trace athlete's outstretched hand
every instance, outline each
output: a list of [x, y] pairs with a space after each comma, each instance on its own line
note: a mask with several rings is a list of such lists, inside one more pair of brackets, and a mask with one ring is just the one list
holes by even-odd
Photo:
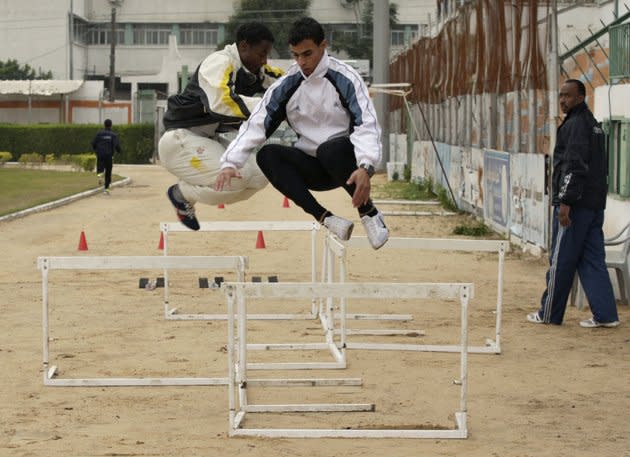
[[362, 168], [357, 168], [350, 176], [347, 182], [348, 185], [355, 184], [356, 186], [352, 199], [353, 206], [357, 208], [369, 202], [371, 186], [370, 179], [366, 170]]
[[216, 179], [215, 184], [215, 190], [220, 191], [224, 190], [225, 187], [229, 188], [232, 178], [237, 178], [239, 179], [243, 177], [240, 174], [235, 168], [228, 167], [222, 169]]

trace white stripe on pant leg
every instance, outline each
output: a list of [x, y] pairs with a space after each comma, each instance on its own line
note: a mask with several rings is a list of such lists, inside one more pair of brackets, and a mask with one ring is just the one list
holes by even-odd
[[560, 227], [557, 234], [555, 249], [552, 256], [549, 281], [547, 285], [547, 295], [545, 303], [543, 305], [543, 314], [542, 318], [545, 323], [549, 323], [551, 316], [552, 300], [555, 288], [555, 282], [560, 246], [565, 231], [565, 227], [561, 226]]

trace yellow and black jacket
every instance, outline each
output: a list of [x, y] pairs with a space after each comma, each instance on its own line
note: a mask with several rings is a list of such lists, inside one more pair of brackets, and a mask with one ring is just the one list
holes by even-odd
[[183, 92], [169, 97], [163, 121], [166, 129], [184, 128], [221, 123], [236, 125], [249, 117], [251, 111], [261, 99], [254, 95], [262, 93], [282, 75], [282, 70], [266, 65], [261, 68], [260, 73], [256, 75], [248, 71], [241, 62], [236, 44], [231, 44], [207, 57], [197, 68]]

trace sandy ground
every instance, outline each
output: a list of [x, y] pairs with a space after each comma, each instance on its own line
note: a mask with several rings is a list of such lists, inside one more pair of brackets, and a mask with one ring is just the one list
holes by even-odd
[[[621, 327], [613, 330], [579, 328], [577, 323], [591, 314], [570, 307], [562, 327], [536, 326], [525, 322], [525, 313], [534, 310], [544, 283], [545, 261], [512, 251], [506, 258], [502, 346], [501, 355], [470, 354], [469, 363], [468, 440], [363, 439], [286, 439], [228, 438], [227, 388], [223, 386], [133, 387], [52, 387], [43, 385], [41, 279], [35, 263], [38, 256], [158, 255], [159, 222], [175, 220], [164, 191], [174, 179], [159, 167], [117, 166], [115, 172], [132, 178], [132, 185], [114, 190], [110, 196], [94, 196], [57, 209], [0, 224], [1, 267], [0, 272], [0, 381], [0, 456], [407, 456], [412, 455], [529, 457], [552, 456], [630, 456], [630, 309], [620, 306]], [[226, 377], [226, 323], [216, 321], [168, 321], [163, 319], [162, 288], [153, 291], [138, 289], [138, 278], [160, 276], [154, 271], [53, 271], [50, 275], [50, 359], [63, 378], [116, 377]], [[459, 390], [452, 381], [458, 377], [458, 356], [454, 354], [349, 350], [347, 370], [255, 373], [261, 377], [360, 377], [363, 387], [251, 388], [250, 400], [257, 403], [338, 402], [375, 403], [375, 413], [261, 414], [247, 420], [246, 426], [365, 428], [453, 428]], [[476, 294], [470, 305], [471, 344], [481, 345], [486, 337], [493, 337], [497, 271], [497, 255], [354, 249], [347, 259], [351, 281], [382, 282], [475, 282]], [[180, 233], [170, 235], [170, 253], [178, 255], [247, 255], [251, 264], [247, 275], [277, 275], [280, 281], [308, 281], [310, 277], [309, 237], [303, 233], [265, 233], [266, 249], [255, 249], [256, 232], [240, 233]], [[457, 302], [400, 302], [384, 300], [376, 303], [353, 304], [355, 312], [412, 313], [415, 319], [409, 323], [371, 322], [368, 327], [422, 329], [426, 336], [404, 337], [355, 337], [355, 341], [405, 342], [452, 345], [460, 334]], [[269, 186], [249, 201], [222, 208], [199, 206], [200, 220], [309, 220], [298, 208], [282, 208], [283, 197]], [[225, 305], [222, 292], [197, 288], [197, 277], [221, 275], [233, 280], [233, 272], [187, 272], [172, 276], [171, 304], [187, 312], [223, 312]], [[321, 329], [316, 321], [250, 322], [250, 343], [322, 341]], [[387, 220], [394, 236], [448, 237], [458, 218], [434, 217], [391, 217]], [[332, 361], [329, 353], [271, 352], [251, 354], [252, 361]], [[334, 212], [358, 220], [343, 192], [328, 192], [320, 197]], [[285, 312], [306, 312], [310, 304], [283, 304]], [[89, 251], [77, 252], [80, 231], [85, 231]], [[273, 312], [276, 305], [257, 303], [259, 312]], [[363, 235], [360, 223], [354, 234]]]

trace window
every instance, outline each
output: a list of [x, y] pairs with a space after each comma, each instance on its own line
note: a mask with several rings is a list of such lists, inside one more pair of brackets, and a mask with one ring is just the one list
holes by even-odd
[[609, 172], [608, 181], [609, 187], [609, 192], [625, 197], [630, 197], [630, 120], [626, 119], [622, 120], [615, 120], [614, 117], [612, 122], [606, 122], [605, 125], [609, 130], [608, 150]]
[[418, 26], [407, 26], [399, 27], [394, 26], [391, 30], [391, 46], [400, 47], [405, 46], [410, 43], [414, 41], [418, 34]]
[[218, 28], [216, 25], [204, 24], [182, 24], [180, 27], [180, 44], [189, 46], [193, 45], [206, 46], [216, 46], [218, 43]]
[[[111, 24], [91, 24], [87, 33], [87, 43], [91, 45], [107, 45], [111, 44]], [[124, 27], [122, 24], [118, 24], [116, 28], [116, 44], [124, 44]]]
[[133, 24], [132, 28], [133, 32], [133, 45], [168, 45], [168, 38], [171, 33], [171, 24]]
[[403, 30], [391, 30], [391, 45], [394, 46], [404, 46], [405, 44], [405, 31]]
[[87, 22], [81, 19], [74, 15], [73, 20], [74, 27], [73, 34], [73, 39], [75, 43], [87, 44], [89, 31]]

